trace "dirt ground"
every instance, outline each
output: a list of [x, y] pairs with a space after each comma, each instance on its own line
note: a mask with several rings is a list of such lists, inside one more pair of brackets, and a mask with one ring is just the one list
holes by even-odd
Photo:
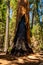
[[43, 54], [38, 54], [38, 53], [25, 56], [21, 57], [17, 57], [9, 55], [5, 55], [5, 53], [0, 53], [0, 65], [43, 65]]

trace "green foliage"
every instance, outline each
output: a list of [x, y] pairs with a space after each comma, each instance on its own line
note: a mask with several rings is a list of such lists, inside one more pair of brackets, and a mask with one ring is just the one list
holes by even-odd
[[0, 34], [4, 33], [5, 28], [5, 24], [1, 22], [0, 23]]
[[6, 18], [6, 4], [4, 0], [1, 0], [0, 5], [0, 22], [4, 22], [5, 24]]
[[1, 22], [0, 23], [0, 47], [2, 43], [3, 45], [5, 33], [5, 24]]
[[15, 35], [16, 24], [16, 20], [17, 10], [17, 0], [11, 0], [10, 3], [11, 8], [12, 12], [12, 17], [9, 24], [9, 34], [10, 40], [13, 40], [13, 38]]
[[34, 3], [33, 2], [33, 0], [29, 0], [30, 4]]
[[43, 42], [40, 46], [41, 50], [43, 50]]
[[[42, 32], [41, 27], [39, 23], [37, 23], [37, 24], [33, 26], [32, 32], [32, 36], [34, 36], [34, 37], [33, 41], [35, 38], [35, 41], [33, 43], [37, 46], [35, 47], [37, 48], [33, 47], [38, 50], [37, 51], [41, 49], [43, 49], [43, 30]], [[35, 44], [35, 42], [36, 42], [36, 43]], [[34, 45], [33, 44], [33, 46], [34, 46]]]
[[39, 2], [41, 0], [29, 0], [30, 5], [31, 4], [35, 2]]
[[32, 33], [33, 35], [38, 34], [40, 34], [40, 30], [41, 28], [38, 22], [37, 24], [33, 26]]
[[4, 0], [0, 0], [0, 45], [4, 43], [5, 29], [6, 27], [5, 28], [6, 20], [6, 4]]

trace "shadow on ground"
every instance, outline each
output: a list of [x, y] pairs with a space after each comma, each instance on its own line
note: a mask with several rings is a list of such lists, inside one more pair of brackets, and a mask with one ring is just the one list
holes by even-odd
[[41, 61], [42, 63], [43, 61], [42, 61], [38, 58], [33, 58], [35, 59], [29, 58], [29, 54], [28, 56], [19, 57], [15, 57], [13, 54], [13, 56], [9, 55], [6, 55], [2, 53], [2, 55], [0, 52], [0, 65], [40, 65]]

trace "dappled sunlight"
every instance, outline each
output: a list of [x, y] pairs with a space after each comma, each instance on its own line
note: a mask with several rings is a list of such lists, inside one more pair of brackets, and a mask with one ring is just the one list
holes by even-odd
[[27, 3], [27, 0], [18, 0], [18, 2], [22, 2]]
[[24, 60], [20, 58], [18, 58], [18, 63], [24, 63]]
[[28, 58], [33, 59], [39, 59], [37, 57], [33, 56], [28, 56]]
[[20, 0], [17, 1], [20, 2]]
[[25, 3], [27, 3], [27, 0], [24, 0]]
[[10, 61], [5, 60], [1, 59], [0, 60], [0, 65], [4, 65], [9, 64]]
[[[20, 57], [16, 57], [13, 55], [14, 56], [10, 55], [5, 55], [4, 53], [2, 54], [1, 52], [0, 59], [0, 65], [38, 65], [42, 62], [43, 62], [40, 58], [41, 58], [41, 55], [37, 53], [36, 54], [32, 54]], [[43, 59], [43, 58], [42, 57], [42, 59]]]
[[27, 56], [29, 59], [38, 60], [39, 60], [40, 55], [37, 53], [36, 54], [32, 54]]

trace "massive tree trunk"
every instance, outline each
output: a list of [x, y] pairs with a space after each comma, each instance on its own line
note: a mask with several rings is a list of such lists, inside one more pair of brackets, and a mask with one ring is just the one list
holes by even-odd
[[15, 54], [19, 55], [27, 53], [33, 53], [33, 52], [30, 46], [31, 43], [30, 38], [30, 31], [29, 18], [29, 5], [28, 0], [18, 0], [18, 4], [17, 15], [17, 22], [16, 20], [17, 26], [16, 24], [17, 29], [16, 30], [16, 34], [14, 40], [14, 46], [12, 50], [11, 49], [11, 54], [13, 54], [17, 55]]
[[[24, 8], [26, 10], [25, 15], [26, 24], [27, 30], [27, 40], [29, 44], [31, 44], [30, 37], [30, 30], [29, 17], [29, 9], [30, 11], [29, 5], [29, 1], [27, 0], [18, 0], [18, 4], [17, 15], [17, 21], [18, 24], [19, 23], [20, 20], [22, 16], [21, 12], [22, 10], [20, 9]], [[17, 26], [19, 25], [17, 24]]]

